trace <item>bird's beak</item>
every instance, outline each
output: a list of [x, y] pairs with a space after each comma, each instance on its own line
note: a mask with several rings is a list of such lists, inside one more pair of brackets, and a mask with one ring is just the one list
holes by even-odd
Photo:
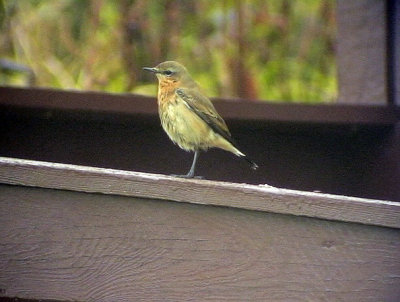
[[143, 67], [143, 70], [148, 71], [154, 73], [159, 73], [159, 70], [156, 68]]

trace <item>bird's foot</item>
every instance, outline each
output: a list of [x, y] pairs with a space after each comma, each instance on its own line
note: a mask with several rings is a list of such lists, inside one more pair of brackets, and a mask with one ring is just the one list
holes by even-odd
[[182, 175], [171, 174], [170, 176], [181, 178], [184, 178], [188, 179], [192, 178], [197, 179], [204, 179], [204, 177], [202, 176], [196, 176], [188, 174]]

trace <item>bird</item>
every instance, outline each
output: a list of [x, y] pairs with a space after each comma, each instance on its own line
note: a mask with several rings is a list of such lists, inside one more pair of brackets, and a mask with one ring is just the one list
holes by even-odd
[[194, 152], [193, 162], [187, 174], [183, 175], [173, 175], [185, 178], [191, 178], [195, 177], [195, 170], [200, 151], [206, 151], [211, 148], [219, 148], [230, 152], [245, 159], [251, 166], [254, 170], [258, 168], [257, 164], [240, 151], [238, 145], [233, 139], [229, 130], [223, 118], [219, 115], [210, 99], [202, 93], [201, 89], [191, 76], [185, 66], [175, 61], [166, 61], [159, 64], [155, 67], [144, 67], [143, 70], [154, 73], [158, 79], [158, 92], [157, 99], [159, 115], [162, 127], [172, 141], [185, 151], [190, 151]]

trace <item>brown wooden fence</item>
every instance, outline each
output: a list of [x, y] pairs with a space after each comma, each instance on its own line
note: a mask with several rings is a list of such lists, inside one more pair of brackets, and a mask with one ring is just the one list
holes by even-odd
[[1, 129], [0, 146], [0, 233], [0, 297], [5, 301], [24, 299], [71, 301], [150, 301], [204, 300], [261, 301], [293, 300], [350, 301], [396, 301], [400, 294], [400, 249], [399, 158], [398, 111], [397, 107], [349, 105], [326, 106], [278, 105], [220, 101], [216, 105], [229, 124], [233, 134], [260, 165], [260, 170], [256, 172], [227, 152], [211, 151], [201, 156], [199, 170], [206, 180], [185, 180], [164, 175], [185, 171], [192, 158], [172, 144], [161, 130], [154, 98], [35, 89], [0, 88]]

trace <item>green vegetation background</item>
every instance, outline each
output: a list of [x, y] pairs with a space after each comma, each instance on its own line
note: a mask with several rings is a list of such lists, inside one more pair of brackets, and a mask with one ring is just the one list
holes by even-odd
[[[210, 96], [228, 97], [291, 102], [333, 102], [337, 97], [337, 86], [335, 56], [336, 25], [334, 0], [241, 0], [192, 0], [120, 0], [0, 0], [0, 57], [29, 67], [34, 73], [34, 85], [68, 89], [97, 90], [121, 93], [128, 92], [154, 95], [156, 91], [155, 79], [141, 70], [142, 66], [154, 66], [164, 60], [176, 60], [186, 65], [193, 76]], [[0, 79], [2, 85], [25, 85], [27, 76], [17, 72], [5, 73], [4, 67]]]

